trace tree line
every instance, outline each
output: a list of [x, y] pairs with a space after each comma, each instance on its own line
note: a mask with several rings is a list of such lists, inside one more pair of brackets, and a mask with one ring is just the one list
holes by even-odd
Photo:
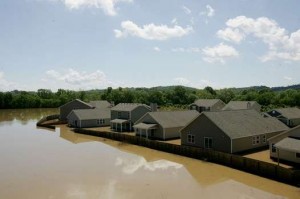
[[203, 89], [199, 89], [180, 86], [172, 86], [168, 87], [142, 88], [121, 88], [114, 89], [110, 87], [106, 89], [102, 90], [78, 91], [74, 91], [62, 89], [58, 89], [55, 93], [48, 89], [40, 89], [36, 92], [20, 91], [0, 92], [0, 109], [17, 108], [55, 108], [75, 99], [80, 99], [84, 101], [103, 100], [114, 102], [114, 104], [123, 103], [143, 103], [145, 104], [156, 103], [160, 106], [165, 107], [175, 107], [184, 108], [195, 101], [197, 99], [211, 99], [215, 98], [220, 99], [226, 103], [232, 100], [255, 101], [262, 105], [263, 110], [267, 110], [278, 107], [291, 107], [296, 106], [300, 107], [300, 89], [290, 89], [279, 91], [275, 91], [266, 87], [259, 89], [255, 88], [239, 89], [231, 88], [215, 90], [211, 87], [206, 87]]

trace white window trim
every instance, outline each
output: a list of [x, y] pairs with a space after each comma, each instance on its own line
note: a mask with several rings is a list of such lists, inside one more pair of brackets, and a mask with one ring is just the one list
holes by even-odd
[[[195, 144], [195, 135], [190, 133], [191, 132], [187, 133], [187, 143], [191, 144]], [[189, 141], [189, 136], [192, 136], [190, 137], [191, 139], [190, 140], [192, 141]]]
[[267, 138], [265, 133], [263, 136], [262, 134], [262, 143], [265, 143], [263, 144], [267, 143]]
[[[252, 136], [252, 145], [257, 145], [261, 144], [260, 139], [261, 141], [260, 136], [261, 135], [254, 135], [256, 136]], [[258, 142], [257, 143], [257, 141], [258, 141]]]
[[[204, 137], [204, 148], [211, 149], [213, 144], [213, 138], [211, 137]], [[211, 140], [212, 141], [212, 145], [210, 147], [206, 147], [205, 143], [206, 139]], [[208, 141], [208, 143], [209, 143], [209, 142]]]

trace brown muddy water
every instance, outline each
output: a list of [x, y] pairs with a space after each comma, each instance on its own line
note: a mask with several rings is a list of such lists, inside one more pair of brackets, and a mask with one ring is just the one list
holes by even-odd
[[95, 137], [75, 134], [63, 125], [59, 126], [55, 131], [35, 127], [36, 121], [43, 116], [56, 113], [57, 109], [31, 109], [29, 110], [0, 110], [0, 199], [45, 199], [63, 198], [78, 199], [92, 198], [99, 199], [138, 199], [142, 198], [153, 199], [201, 198], [206, 199], [222, 198], [227, 199], [276, 199], [283, 198], [300, 199], [300, 189], [298, 188], [211, 163], [205, 162], [132, 145]]

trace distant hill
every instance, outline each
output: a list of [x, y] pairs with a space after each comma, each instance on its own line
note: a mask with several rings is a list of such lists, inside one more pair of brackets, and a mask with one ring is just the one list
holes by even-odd
[[[290, 89], [300, 90], [300, 84], [296, 84], [296, 85], [285, 86], [279, 87], [269, 87], [261, 85], [262, 86], [239, 87], [241, 88], [229, 88], [237, 92], [239, 92], [245, 90], [251, 90], [249, 89], [257, 90], [270, 89], [273, 91], [284, 91]], [[172, 86], [160, 86], [147, 88], [147, 87], [124, 87], [121, 89], [130, 90], [150, 90], [165, 91], [172, 90], [179, 85], [174, 85]], [[181, 86], [184, 88], [189, 91], [192, 91], [203, 90], [201, 89], [191, 87]], [[105, 89], [95, 89], [93, 90], [87, 90], [90, 91], [99, 92], [103, 92], [107, 90]], [[213, 89], [218, 90], [220, 89], [217, 89], [213, 88]]]
[[282, 91], [290, 89], [300, 90], [300, 84], [295, 84], [297, 85], [292, 85], [284, 87], [272, 87], [271, 89], [274, 91]]

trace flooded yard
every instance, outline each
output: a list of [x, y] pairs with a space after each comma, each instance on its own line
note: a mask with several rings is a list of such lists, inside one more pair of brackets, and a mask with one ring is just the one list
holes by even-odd
[[72, 198], [76, 199], [95, 198], [113, 199], [158, 198], [164, 199], [169, 198], [175, 199], [180, 198], [248, 198], [268, 198], [272, 199], [287, 198], [295, 199], [300, 197], [300, 192], [299, 188], [291, 186], [211, 163], [166, 153], [150, 149], [101, 138], [84, 135], [76, 134], [64, 125], [60, 125], [55, 131], [35, 127], [35, 123], [41, 116], [56, 113], [56, 109], [38, 109], [36, 110], [1, 110], [0, 115], [0, 198], [8, 199], [13, 198]]

